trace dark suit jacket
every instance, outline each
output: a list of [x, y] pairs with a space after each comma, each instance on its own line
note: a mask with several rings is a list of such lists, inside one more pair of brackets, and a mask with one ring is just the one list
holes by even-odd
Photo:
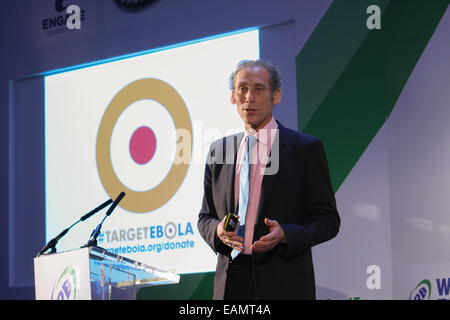
[[[287, 238], [287, 244], [280, 244], [267, 253], [253, 253], [254, 268], [257, 294], [259, 299], [315, 299], [315, 283], [311, 247], [335, 237], [339, 230], [340, 222], [329, 174], [328, 166], [322, 143], [318, 138], [283, 127], [278, 121], [278, 139], [275, 140], [271, 150], [271, 160], [265, 171], [277, 169], [277, 173], [263, 176], [261, 195], [256, 218], [253, 242], [268, 233], [269, 229], [264, 222], [264, 218], [277, 220], [283, 228]], [[243, 132], [215, 141], [209, 150], [204, 177], [204, 194], [198, 222], [198, 228], [201, 235], [218, 256], [214, 285], [214, 299], [223, 299], [231, 248], [222, 243], [215, 233], [217, 225], [227, 213], [234, 213], [234, 187], [235, 161], [239, 144], [243, 136]], [[276, 158], [279, 149], [279, 163]]]

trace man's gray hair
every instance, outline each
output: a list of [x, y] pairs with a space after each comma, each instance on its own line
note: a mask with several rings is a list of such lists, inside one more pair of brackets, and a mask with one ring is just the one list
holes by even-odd
[[256, 60], [243, 60], [239, 62], [237, 66], [235, 71], [230, 75], [230, 90], [234, 89], [235, 83], [235, 78], [239, 71], [247, 67], [254, 66], [259, 66], [265, 68], [269, 72], [270, 78], [270, 83], [272, 92], [278, 91], [277, 90], [281, 89], [282, 83], [280, 72], [278, 70], [271, 62], [260, 59]]

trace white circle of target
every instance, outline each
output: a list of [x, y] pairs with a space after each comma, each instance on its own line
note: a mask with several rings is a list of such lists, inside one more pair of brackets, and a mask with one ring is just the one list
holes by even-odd
[[[169, 172], [175, 158], [176, 150], [176, 129], [172, 118], [165, 107], [153, 100], [140, 100], [133, 103], [126, 108], [117, 120], [112, 133], [110, 150], [112, 167], [115, 173], [122, 184], [135, 191], [147, 191], [154, 188], [162, 182]], [[129, 148], [130, 140], [135, 130], [143, 126], [149, 127], [154, 133], [156, 137], [156, 149], [153, 157], [147, 164], [138, 164], [134, 162], [131, 156]]]

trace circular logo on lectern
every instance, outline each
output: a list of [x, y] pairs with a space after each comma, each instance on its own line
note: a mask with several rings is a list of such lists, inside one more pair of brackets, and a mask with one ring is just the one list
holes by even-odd
[[53, 300], [75, 300], [76, 296], [77, 284], [78, 279], [77, 278], [77, 273], [74, 266], [68, 265], [64, 270], [57, 280], [54, 286], [51, 298]]
[[430, 300], [431, 292], [431, 283], [428, 279], [424, 279], [426, 280], [421, 281], [411, 293], [409, 299], [410, 300]]

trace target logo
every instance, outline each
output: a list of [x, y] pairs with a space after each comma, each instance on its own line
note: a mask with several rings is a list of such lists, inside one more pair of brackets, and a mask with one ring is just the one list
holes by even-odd
[[189, 113], [183, 99], [175, 89], [167, 83], [161, 80], [152, 78], [143, 78], [135, 81], [122, 88], [113, 98], [104, 112], [97, 135], [96, 152], [97, 169], [104, 188], [109, 195], [114, 199], [122, 190], [128, 195], [119, 203], [122, 208], [135, 213], [147, 213], [160, 207], [169, 201], [182, 184], [187, 172], [192, 151], [192, 139], [186, 144], [186, 137], [192, 138], [192, 125]]

